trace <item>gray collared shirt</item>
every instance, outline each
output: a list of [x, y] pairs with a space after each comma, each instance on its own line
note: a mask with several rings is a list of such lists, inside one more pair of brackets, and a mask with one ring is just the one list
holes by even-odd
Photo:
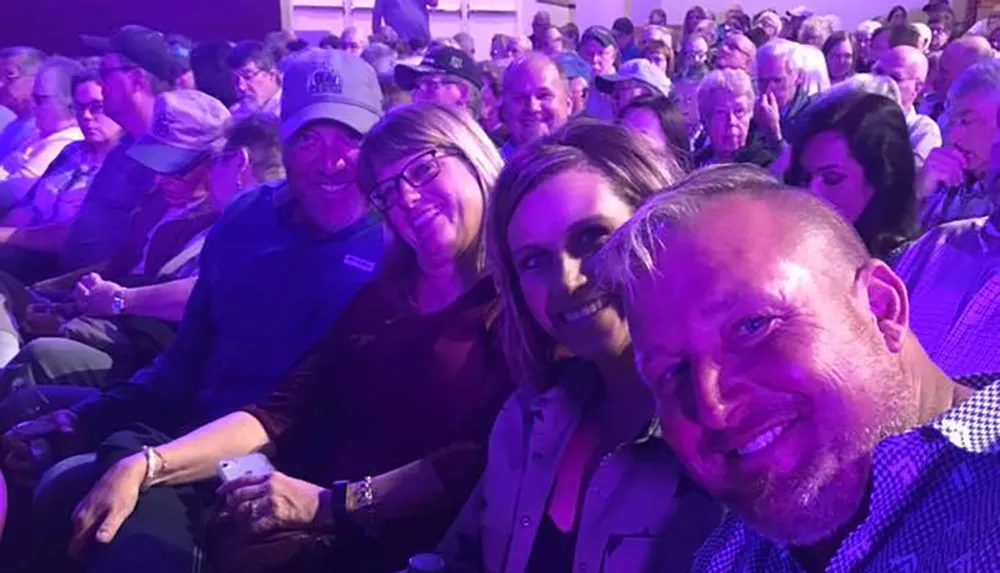
[[[480, 483], [439, 548], [448, 562], [491, 573], [523, 573], [529, 561], [540, 523], [544, 518], [561, 454], [571, 438], [587, 405], [600, 397], [594, 376], [576, 367], [560, 384], [542, 395], [531, 397], [525, 392], [514, 393], [497, 418], [490, 441], [487, 466]], [[694, 552], [721, 519], [721, 509], [686, 477], [678, 461], [660, 437], [655, 420], [638, 440], [621, 445], [603, 458], [588, 484], [579, 513], [573, 571], [584, 573], [626, 573], [687, 571]]]
[[[991, 381], [987, 387], [925, 426], [883, 440], [874, 451], [869, 514], [865, 520], [847, 536], [825, 569], [825, 573], [868, 572], [927, 572], [954, 573], [1000, 571], [1000, 436], [1000, 381]], [[692, 572], [729, 573], [800, 573], [804, 571], [788, 550], [760, 536], [741, 518], [731, 514], [704, 546], [696, 559]]]

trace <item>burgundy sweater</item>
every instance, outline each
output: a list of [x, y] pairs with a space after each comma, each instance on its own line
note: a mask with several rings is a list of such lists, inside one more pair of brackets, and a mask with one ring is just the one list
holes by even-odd
[[452, 508], [441, 514], [383, 524], [379, 545], [388, 566], [412, 553], [429, 549], [439, 541], [475, 485], [485, 465], [485, 449], [493, 422], [513, 387], [491, 328], [496, 314], [497, 298], [490, 279], [483, 280], [449, 307], [433, 315], [418, 316], [410, 304], [400, 301], [384, 280], [377, 280], [360, 291], [341, 315], [327, 336], [305, 357], [274, 394], [244, 410], [258, 418], [277, 445], [277, 468], [321, 485], [339, 479], [359, 480], [367, 475], [379, 475], [420, 459], [430, 458], [454, 502]]

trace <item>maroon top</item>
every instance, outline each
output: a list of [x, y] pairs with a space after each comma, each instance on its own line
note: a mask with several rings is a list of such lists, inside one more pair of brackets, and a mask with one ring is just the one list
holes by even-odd
[[497, 298], [491, 280], [483, 280], [449, 307], [433, 315], [418, 315], [411, 305], [400, 300], [382, 279], [364, 287], [346, 308], [326, 338], [311, 351], [270, 397], [244, 410], [258, 419], [277, 446], [277, 467], [321, 485], [340, 479], [358, 480], [367, 475], [379, 475], [420, 459], [431, 458], [454, 503], [446, 514], [382, 524], [381, 546], [399, 558], [433, 547], [438, 542], [475, 485], [485, 465], [485, 449], [493, 422], [513, 387], [490, 327], [496, 315]]

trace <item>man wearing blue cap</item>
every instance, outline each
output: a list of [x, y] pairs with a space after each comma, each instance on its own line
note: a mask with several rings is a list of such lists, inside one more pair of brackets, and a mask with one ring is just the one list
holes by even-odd
[[[268, 395], [296, 361], [317, 342], [357, 290], [375, 276], [385, 242], [382, 226], [355, 183], [353, 163], [363, 135], [380, 119], [382, 95], [374, 71], [362, 60], [343, 51], [306, 49], [286, 59], [281, 111], [281, 135], [288, 179], [240, 196], [217, 223], [202, 252], [201, 271], [173, 345], [152, 366], [101, 395], [12, 429], [3, 441], [15, 459], [32, 459], [29, 444], [58, 435], [78, 438], [80, 447], [53, 451], [61, 457], [92, 448], [104, 441], [97, 464], [78, 457], [75, 473], [46, 476], [47, 492], [86, 490], [103, 469], [119, 460], [99, 483], [90, 504], [82, 507], [74, 523], [74, 550], [98, 544], [100, 551], [81, 551], [87, 571], [191, 571], [199, 556], [200, 533], [181, 525], [177, 517], [198, 514], [203, 498], [197, 487], [154, 488], [140, 496], [129, 484], [132, 477], [154, 474], [161, 461], [152, 447], [184, 431]], [[66, 523], [69, 507], [58, 507], [44, 520], [46, 524]], [[156, 429], [143, 434], [119, 431], [137, 421]]]

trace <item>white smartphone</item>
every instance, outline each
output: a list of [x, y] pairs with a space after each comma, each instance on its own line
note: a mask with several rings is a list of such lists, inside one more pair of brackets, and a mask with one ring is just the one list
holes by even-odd
[[266, 456], [260, 453], [256, 453], [234, 459], [221, 461], [218, 466], [217, 471], [219, 478], [224, 482], [228, 482], [239, 477], [248, 475], [261, 476], [269, 475], [275, 470]]

